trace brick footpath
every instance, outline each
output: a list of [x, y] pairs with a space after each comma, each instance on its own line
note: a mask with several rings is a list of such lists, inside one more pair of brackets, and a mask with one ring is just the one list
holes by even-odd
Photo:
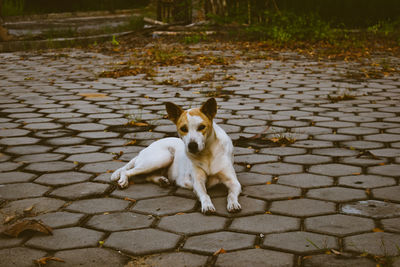
[[[196, 66], [186, 65], [159, 67], [156, 79], [193, 80], [205, 73], [214, 73], [214, 80], [184, 84], [158, 85], [142, 75], [114, 78], [99, 78], [98, 74], [125, 59], [76, 49], [67, 51], [10, 53], [0, 54], [0, 222], [31, 217], [41, 220], [55, 230], [51, 236], [27, 232], [16, 239], [0, 235], [0, 266], [36, 266], [32, 261], [47, 256], [58, 257], [66, 262], [48, 261], [48, 266], [191, 266], [376, 266], [373, 255], [382, 260], [392, 260], [394, 266], [400, 266], [400, 86], [399, 75], [365, 79], [355, 79], [346, 74], [359, 70], [359, 63], [312, 61], [296, 55], [283, 55], [286, 60], [275, 60], [239, 58], [228, 66], [211, 66], [196, 72]], [[199, 211], [199, 204], [191, 191], [173, 187], [162, 188], [145, 182], [140, 177], [124, 191], [109, 181], [110, 171], [122, 166], [141, 149], [157, 139], [175, 135], [175, 127], [165, 117], [164, 102], [171, 101], [187, 108], [199, 105], [210, 96], [215, 96], [219, 105], [216, 121], [224, 128], [235, 142], [235, 167], [243, 189], [240, 199], [242, 212], [230, 215], [226, 210], [226, 189], [218, 186], [209, 191], [218, 213], [212, 216], [203, 216]], [[238, 52], [216, 50], [211, 52], [231, 58]], [[125, 125], [129, 120], [146, 121], [148, 126]], [[334, 97], [351, 93], [352, 100], [333, 101]], [[276, 145], [286, 138], [293, 142], [284, 146]], [[264, 138], [245, 139], [262, 132]]]

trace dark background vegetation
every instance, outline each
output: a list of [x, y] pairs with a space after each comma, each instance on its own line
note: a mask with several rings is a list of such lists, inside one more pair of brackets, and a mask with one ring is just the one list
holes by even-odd
[[[257, 22], [265, 17], [265, 10], [274, 10], [275, 6], [274, 1], [281, 12], [290, 11], [299, 15], [314, 13], [324, 20], [332, 23], [336, 26], [357, 27], [366, 27], [377, 24], [382, 21], [393, 20], [397, 20], [400, 15], [400, 0], [274, 0], [227, 0], [227, 8], [225, 15], [232, 20], [247, 20], [249, 6], [251, 12], [252, 20]], [[155, 3], [158, 0], [70, 0], [66, 1], [44, 0], [3, 0], [3, 16], [16, 15], [24, 15], [42, 13], [65, 12], [107, 10], [142, 8], [146, 6], [151, 2]], [[174, 0], [177, 2], [186, 2], [182, 0]]]

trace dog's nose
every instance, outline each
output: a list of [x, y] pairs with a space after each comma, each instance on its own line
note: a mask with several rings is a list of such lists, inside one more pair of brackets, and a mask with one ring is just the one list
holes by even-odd
[[190, 142], [188, 145], [189, 152], [192, 153], [197, 153], [198, 151], [198, 146], [196, 142]]

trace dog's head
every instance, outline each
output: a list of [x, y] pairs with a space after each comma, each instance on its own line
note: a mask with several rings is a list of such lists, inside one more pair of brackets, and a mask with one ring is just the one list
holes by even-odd
[[194, 155], [201, 153], [204, 149], [207, 141], [213, 132], [213, 120], [217, 111], [217, 104], [215, 98], [210, 98], [199, 108], [195, 108], [185, 111], [177, 105], [170, 102], [166, 102], [166, 108], [168, 115], [168, 117], [177, 127], [178, 134], [185, 144], [187, 152], [188, 152]]

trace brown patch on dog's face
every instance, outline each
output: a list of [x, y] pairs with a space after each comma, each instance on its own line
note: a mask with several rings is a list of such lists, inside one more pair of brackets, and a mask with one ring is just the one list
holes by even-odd
[[180, 137], [184, 142], [188, 152], [196, 154], [202, 151], [205, 147], [206, 142], [210, 135], [213, 131], [213, 119], [216, 113], [216, 108], [217, 108], [215, 100], [212, 98], [203, 104], [201, 108], [196, 108], [184, 111], [178, 106], [172, 103], [167, 103], [166, 106], [169, 118], [176, 124], [178, 133]]

